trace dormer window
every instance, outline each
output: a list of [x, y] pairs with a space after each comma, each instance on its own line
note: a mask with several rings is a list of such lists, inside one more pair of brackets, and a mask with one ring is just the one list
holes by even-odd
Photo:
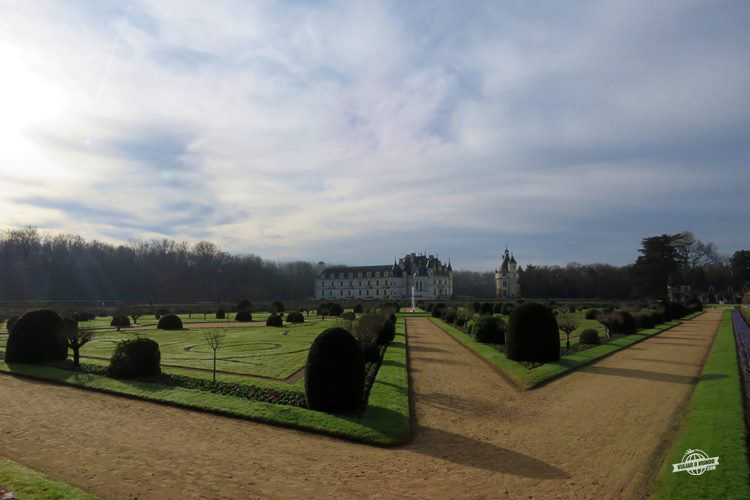
[[339, 278], [344, 278], [344, 273], [340, 273], [339, 276]]
[[349, 274], [348, 272], [348, 276], [349, 278], [353, 278], [353, 274], [351, 271]]
[[367, 277], [370, 278], [372, 274], [371, 272], [367, 272]]
[[376, 278], [379, 278], [380, 276], [380, 272], [376, 272], [375, 275]]
[[384, 271], [383, 276], [387, 278], [389, 274], [388, 272], [385, 272]]
[[358, 278], [362, 278], [363, 276], [362, 272], [359, 272], [358, 274]]

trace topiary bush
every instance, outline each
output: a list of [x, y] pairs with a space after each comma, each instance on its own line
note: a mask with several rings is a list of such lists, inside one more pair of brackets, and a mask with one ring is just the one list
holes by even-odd
[[287, 314], [286, 322], [290, 323], [304, 323], [304, 316], [301, 312], [297, 311], [292, 311]]
[[633, 315], [638, 329], [650, 329], [656, 327], [651, 313], [649, 312], [641, 312], [643, 313]]
[[342, 320], [348, 321], [352, 321], [356, 319], [356, 315], [352, 312], [347, 311], [343, 313], [338, 317]]
[[275, 301], [271, 304], [270, 311], [276, 313], [281, 313], [285, 312], [285, 308], [283, 303], [280, 301]]
[[471, 334], [475, 340], [482, 343], [499, 344], [505, 344], [505, 325], [501, 318], [486, 315], [478, 318], [474, 321]]
[[490, 303], [486, 302], [481, 304], [480, 309], [480, 314], [483, 315], [492, 315], [493, 313], [493, 305]]
[[329, 328], [322, 332], [313, 342], [309, 351], [305, 368], [305, 393], [308, 405], [313, 410], [333, 413], [354, 411], [362, 407], [365, 377], [365, 362], [357, 340], [344, 328]]
[[502, 307], [502, 314], [508, 316], [511, 314], [515, 306], [511, 303], [504, 303]]
[[122, 315], [118, 314], [113, 316], [109, 326], [120, 328], [129, 327], [131, 326], [130, 319], [127, 315]]
[[236, 310], [238, 312], [245, 310], [250, 310], [252, 304], [250, 300], [246, 298], [244, 298], [238, 302]]
[[266, 326], [277, 327], [282, 327], [283, 325], [283, 321], [282, 317], [277, 314], [273, 313], [268, 316], [266, 323]]
[[225, 319], [226, 317], [226, 313], [223, 308], [221, 309], [219, 309], [216, 313], [216, 319]]
[[665, 320], [666, 321], [670, 321], [680, 319], [688, 314], [687, 308], [682, 304], [675, 302], [667, 302], [662, 304]]
[[84, 312], [75, 312], [72, 317], [74, 319], [79, 322], [82, 322], [94, 320], [96, 317], [96, 315], [92, 313]]
[[337, 317], [341, 315], [343, 312], [343, 308], [340, 304], [334, 303], [335, 304], [331, 304], [328, 310], [328, 315]]
[[618, 311], [614, 313], [614, 322], [612, 326], [612, 333], [628, 335], [636, 334], [637, 330], [637, 325], [633, 315], [626, 311]]
[[[169, 312], [167, 309], [161, 308], [162, 309], [158, 309], [155, 314], [155, 319], [160, 319], [161, 317], [166, 315], [170, 313]], [[111, 326], [115, 326], [117, 325], [113, 325]]]
[[598, 309], [592, 308], [593, 309], [588, 309], [585, 314], [585, 319], [594, 320], [596, 320], [600, 312]]
[[363, 313], [364, 310], [362, 304], [356, 304], [353, 309], [353, 311], [355, 314], [359, 314]]
[[19, 318], [19, 317], [14, 315], [9, 317], [6, 322], [6, 328], [9, 333], [11, 329], [14, 324]]
[[443, 303], [440, 303], [433, 306], [431, 312], [432, 317], [438, 318], [442, 318], [447, 310], [447, 306]]
[[168, 314], [161, 317], [158, 322], [157, 329], [164, 330], [179, 330], [183, 329], [183, 323], [180, 317], [174, 314]]
[[61, 317], [54, 311], [41, 309], [28, 312], [24, 314], [14, 322], [10, 328], [5, 350], [5, 361], [9, 363], [17, 362], [22, 363], [31, 363], [63, 360], [67, 359], [67, 343], [64, 333], [65, 326]]
[[694, 313], [703, 311], [703, 306], [701, 300], [696, 297], [692, 297], [686, 304], [687, 309], [689, 313]]
[[502, 314], [503, 303], [495, 303], [493, 307], [493, 314]]
[[243, 309], [243, 310], [238, 311], [235, 316], [235, 321], [244, 322], [248, 322], [252, 321], [252, 316], [251, 311], [247, 309]]
[[599, 344], [600, 342], [599, 332], [595, 329], [591, 328], [587, 328], [580, 333], [579, 340], [580, 344]]
[[157, 375], [161, 374], [160, 365], [160, 355], [159, 344], [153, 340], [143, 337], [138, 338], [121, 340], [117, 345], [114, 352], [110, 360], [110, 364], [108, 370], [109, 375], [116, 378], [124, 378], [145, 377]]
[[663, 312], [661, 311], [656, 310], [651, 312], [650, 315], [654, 324], [659, 325], [665, 323], [665, 318]]
[[396, 328], [395, 327], [395, 323], [391, 322], [388, 318], [384, 318], [383, 324], [378, 332], [376, 343], [379, 345], [387, 345], [395, 339]]
[[551, 310], [539, 303], [529, 302], [516, 306], [510, 316], [506, 336], [506, 346], [505, 350], [507, 358], [512, 360], [544, 363], [558, 360], [560, 356], [560, 337], [557, 322]]
[[443, 316], [443, 319], [446, 323], [450, 324], [454, 324], [457, 316], [457, 313], [455, 309], [451, 308], [446, 310]]

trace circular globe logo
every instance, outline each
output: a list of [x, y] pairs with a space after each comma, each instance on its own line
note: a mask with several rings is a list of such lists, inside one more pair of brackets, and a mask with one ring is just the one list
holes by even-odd
[[701, 450], [697, 449], [688, 449], [683, 456], [680, 464], [673, 464], [673, 472], [680, 472], [684, 471], [693, 476], [698, 476], [703, 474], [707, 471], [716, 469], [719, 463], [719, 457], [709, 457], [708, 454]]
[[[706, 460], [709, 458], [707, 454], [701, 450], [689, 450], [683, 455], [682, 462], [698, 462]], [[706, 472], [708, 466], [703, 466], [703, 467], [687, 469], [688, 474], [696, 476], [697, 475], [701, 475]]]

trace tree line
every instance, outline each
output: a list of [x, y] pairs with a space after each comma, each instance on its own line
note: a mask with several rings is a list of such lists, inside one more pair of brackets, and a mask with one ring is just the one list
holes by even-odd
[[[211, 242], [203, 241], [193, 244], [165, 239], [132, 242], [120, 245], [85, 240], [76, 234], [50, 235], [30, 227], [7, 230], [0, 235], [0, 301], [207, 301], [230, 302], [246, 296], [254, 300], [282, 300], [313, 298], [317, 266], [309, 261], [275, 262], [251, 254], [235, 255], [223, 251]], [[663, 298], [668, 283], [689, 285], [696, 290], [705, 290], [708, 285], [720, 288], [750, 280], [750, 250], [740, 250], [729, 257], [720, 255], [713, 243], [703, 243], [689, 232], [643, 238], [639, 258], [633, 264], [622, 266], [571, 263], [565, 266], [528, 265], [520, 269], [522, 296], [532, 298], [598, 298], [607, 299], [640, 297]], [[495, 298], [495, 271], [481, 272], [458, 270], [453, 272], [454, 292], [457, 297]]]

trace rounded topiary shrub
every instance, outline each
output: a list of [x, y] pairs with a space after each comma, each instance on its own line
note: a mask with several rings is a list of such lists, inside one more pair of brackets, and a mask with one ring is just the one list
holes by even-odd
[[596, 320], [600, 312], [598, 309], [592, 308], [593, 309], [588, 309], [585, 314], [585, 319], [594, 320]]
[[353, 312], [356, 314], [360, 314], [364, 312], [364, 310], [362, 304], [356, 304], [353, 308]]
[[343, 312], [343, 307], [339, 304], [333, 303], [330, 307], [328, 311], [328, 315], [333, 316], [341, 316], [341, 315], [344, 311]]
[[270, 311], [276, 313], [281, 313], [285, 312], [285, 308], [284, 304], [280, 301], [275, 301], [271, 304]]
[[539, 362], [544, 363], [558, 360], [560, 355], [560, 340], [558, 327], [556, 319], [551, 310], [539, 303], [529, 302], [516, 306], [510, 316], [506, 336], [506, 356], [510, 359], [518, 361]]
[[665, 323], [665, 319], [664, 315], [662, 311], [654, 311], [650, 313], [650, 315], [654, 324], [655, 325], [659, 325]]
[[340, 328], [329, 328], [322, 332], [313, 342], [309, 351], [305, 368], [305, 390], [308, 406], [314, 410], [336, 413], [356, 410], [362, 406], [365, 376], [365, 364], [362, 352], [356, 340], [347, 330]]
[[56, 312], [49, 310], [36, 310], [25, 313], [13, 323], [8, 336], [5, 351], [5, 361], [9, 363], [17, 362], [24, 363], [30, 363], [63, 360], [67, 359], [67, 343], [64, 332], [65, 325], [62, 319]]
[[355, 313], [348, 311], [343, 313], [338, 317], [341, 319], [347, 321], [352, 321], [356, 319], [356, 317]]
[[496, 314], [502, 314], [503, 303], [495, 303], [493, 307], [493, 313]]
[[[167, 309], [161, 308], [162, 309], [158, 309], [155, 314], [155, 319], [160, 319], [161, 317], [166, 315], [170, 313], [169, 312]], [[114, 326], [116, 325], [111, 325]]]
[[277, 314], [273, 313], [268, 316], [266, 323], [266, 326], [278, 327], [282, 327], [283, 325], [283, 321], [282, 317]]
[[300, 312], [296, 311], [292, 311], [287, 314], [286, 322], [290, 323], [304, 323], [304, 315]]
[[483, 315], [492, 315], [493, 313], [493, 305], [490, 303], [486, 302], [481, 304], [480, 309], [480, 314]]
[[11, 316], [7, 319], [6, 324], [6, 328], [9, 333], [11, 329], [14, 324], [18, 319], [20, 317], [16, 316]]
[[599, 334], [597, 330], [592, 328], [587, 328], [580, 333], [579, 340], [580, 344], [600, 344], [600, 339]]
[[216, 313], [216, 319], [225, 319], [226, 317], [226, 311], [225, 313], [224, 309], [219, 309]]
[[248, 310], [251, 308], [252, 304], [250, 300], [245, 298], [246, 299], [243, 299], [238, 302], [236, 311], [239, 312], [244, 310]]
[[482, 343], [501, 344], [505, 344], [505, 326], [502, 320], [496, 317], [486, 315], [478, 318], [474, 321], [471, 333], [475, 340]]
[[686, 305], [689, 313], [692, 313], [699, 312], [703, 311], [703, 306], [701, 301], [697, 297], [693, 297], [688, 301]]
[[442, 318], [447, 310], [447, 306], [443, 303], [439, 303], [439, 304], [433, 306], [431, 313], [432, 317], [438, 318]]
[[130, 327], [131, 325], [129, 317], [126, 315], [114, 315], [110, 323], [110, 326], [119, 328]]
[[511, 303], [506, 303], [502, 305], [502, 314], [508, 316], [511, 314], [515, 306]]
[[157, 329], [166, 330], [180, 330], [183, 328], [183, 324], [181, 318], [174, 314], [168, 314], [161, 317], [158, 322]]
[[683, 317], [688, 314], [687, 308], [683, 304], [675, 302], [667, 302], [663, 304], [665, 321], [669, 321], [679, 319]]
[[457, 314], [455, 309], [446, 309], [445, 313], [444, 311], [443, 319], [446, 323], [451, 324], [455, 323], [456, 318]]
[[158, 375], [161, 373], [160, 366], [160, 352], [158, 343], [148, 338], [141, 337], [141, 338], [121, 340], [116, 346], [115, 350], [110, 360], [108, 372], [112, 377], [121, 378], [125, 378], [144, 377]]
[[388, 319], [386, 317], [382, 326], [378, 332], [376, 342], [379, 345], [385, 345], [391, 342], [395, 339], [395, 324]]
[[612, 333], [628, 335], [636, 334], [637, 330], [637, 324], [632, 314], [626, 311], [618, 311], [614, 313], [614, 321], [612, 327]]
[[235, 321], [245, 322], [249, 322], [252, 321], [252, 315], [250, 311], [246, 309], [237, 312], [235, 316]]
[[655, 324], [651, 313], [645, 312], [638, 314], [634, 315], [635, 322], [638, 329], [649, 329], [654, 328]]

